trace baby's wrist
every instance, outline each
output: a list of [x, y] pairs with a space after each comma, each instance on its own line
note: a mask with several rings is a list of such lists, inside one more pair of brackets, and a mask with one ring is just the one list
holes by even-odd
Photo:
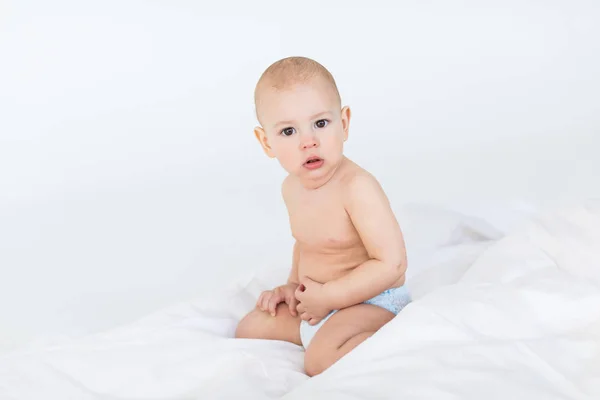
[[297, 283], [293, 282], [289, 282], [282, 286], [282, 288], [283, 290], [288, 291], [292, 293], [295, 293], [297, 288], [300, 285]]
[[341, 300], [340, 291], [335, 281], [328, 281], [323, 286], [325, 297], [325, 302], [328, 307], [332, 310], [341, 308], [339, 305]]

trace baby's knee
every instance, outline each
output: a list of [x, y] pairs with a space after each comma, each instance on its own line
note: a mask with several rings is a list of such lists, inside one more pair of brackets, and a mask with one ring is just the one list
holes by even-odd
[[310, 377], [318, 375], [325, 371], [331, 364], [331, 358], [325, 352], [317, 351], [313, 351], [312, 352], [310, 348], [306, 350], [304, 360], [304, 369], [306, 374]]
[[239, 321], [235, 331], [235, 338], [257, 338], [260, 336], [261, 322], [263, 316], [260, 314], [264, 313], [259, 309], [255, 308]]
[[[256, 307], [256, 308], [247, 314], [238, 324], [235, 334], [235, 338], [262, 339], [270, 339], [276, 327], [276, 318], [274, 318], [267, 312]], [[278, 305], [278, 315], [280, 316], [282, 311]]]
[[348, 338], [344, 338], [342, 341], [337, 343], [330, 339], [325, 339], [319, 343], [312, 343], [305, 352], [304, 365], [306, 374], [311, 377], [322, 373], [353, 349], [369, 337], [375, 332], [362, 332]]

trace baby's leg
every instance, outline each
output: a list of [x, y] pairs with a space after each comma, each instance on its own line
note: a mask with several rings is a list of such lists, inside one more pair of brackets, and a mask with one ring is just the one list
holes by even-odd
[[305, 371], [310, 377], [321, 373], [377, 331], [396, 316], [392, 312], [380, 307], [368, 304], [359, 304], [341, 310], [331, 316], [315, 334], [305, 354]]
[[289, 311], [289, 306], [285, 303], [280, 303], [277, 307], [276, 316], [274, 317], [267, 312], [261, 310], [257, 307], [243, 318], [238, 324], [235, 334], [235, 338], [282, 340], [301, 345], [299, 329], [301, 321], [299, 316], [293, 317]]

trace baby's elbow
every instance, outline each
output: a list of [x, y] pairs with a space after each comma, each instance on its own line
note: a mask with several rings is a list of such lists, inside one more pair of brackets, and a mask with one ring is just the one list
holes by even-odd
[[400, 278], [405, 275], [407, 268], [406, 258], [398, 258], [389, 263], [390, 267], [390, 273], [393, 277], [397, 279]]

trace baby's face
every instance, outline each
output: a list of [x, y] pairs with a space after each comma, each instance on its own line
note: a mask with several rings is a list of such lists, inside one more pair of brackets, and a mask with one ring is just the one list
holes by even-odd
[[334, 90], [326, 80], [319, 76], [306, 83], [294, 85], [293, 87], [280, 91], [269, 88], [260, 93], [259, 116], [263, 127], [255, 129], [255, 133], [268, 156], [277, 158], [284, 169], [304, 181], [319, 182], [331, 176], [343, 158], [343, 145], [348, 136], [350, 112], [347, 107], [340, 109], [339, 101]]

